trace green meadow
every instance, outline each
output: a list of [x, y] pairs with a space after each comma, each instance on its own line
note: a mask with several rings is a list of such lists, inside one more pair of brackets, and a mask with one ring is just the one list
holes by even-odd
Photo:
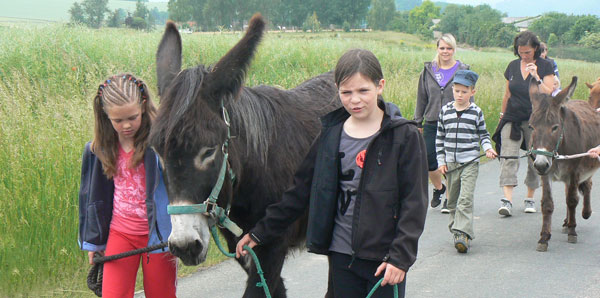
[[[92, 99], [99, 84], [112, 74], [131, 72], [146, 81], [156, 96], [155, 53], [162, 33], [157, 31], [148, 33], [124, 29], [92, 29], [52, 25], [35, 28], [0, 27], [0, 223], [0, 297], [54, 296], [59, 297], [94, 297], [84, 284], [89, 267], [86, 254], [77, 245], [78, 201], [81, 155], [84, 144], [92, 138], [93, 128]], [[383, 97], [398, 104], [405, 117], [413, 118], [418, 77], [424, 62], [433, 59], [435, 47], [410, 35], [389, 32], [349, 33], [324, 32], [316, 34], [270, 32], [266, 35], [247, 74], [247, 86], [265, 84], [291, 88], [313, 76], [333, 69], [338, 57], [346, 50], [357, 47], [372, 50], [381, 61], [387, 83]], [[473, 50], [461, 49], [455, 56], [480, 74], [475, 101], [484, 109], [490, 133], [495, 129], [505, 86], [504, 71], [507, 63], [515, 57], [507, 49], [487, 49]], [[221, 34], [183, 34], [183, 67], [216, 62], [240, 37], [241, 33]], [[563, 84], [568, 84], [571, 76], [579, 76], [580, 82], [591, 82], [600, 76], [600, 64], [557, 59]], [[573, 97], [585, 100], [589, 94], [588, 89], [581, 83]], [[209, 265], [224, 259], [212, 244]], [[197, 269], [180, 266], [180, 275], [186, 274]]]

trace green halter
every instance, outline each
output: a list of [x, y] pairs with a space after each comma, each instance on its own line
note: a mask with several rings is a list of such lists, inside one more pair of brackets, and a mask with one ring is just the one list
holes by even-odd
[[528, 153], [526, 154], [529, 155], [533, 160], [533, 154], [537, 154], [554, 158], [558, 157], [558, 150], [561, 143], [563, 139], [564, 133], [564, 123], [565, 122], [561, 121], [561, 133], [558, 140], [556, 145], [553, 151], [551, 152], [543, 150], [534, 150], [532, 145]]
[[227, 173], [229, 174], [232, 184], [235, 179], [235, 176], [232, 170], [228, 166], [228, 148], [231, 137], [230, 128], [230, 121], [228, 113], [224, 105], [223, 101], [221, 101], [221, 105], [224, 121], [227, 127], [227, 137], [222, 146], [223, 160], [217, 181], [214, 186], [208, 198], [203, 203], [183, 206], [175, 206], [169, 205], [167, 208], [168, 214], [186, 214], [201, 213], [207, 216], [214, 218], [218, 226], [226, 228], [238, 237], [241, 236], [243, 231], [234, 222], [229, 219], [228, 215], [231, 207], [230, 202], [226, 208], [223, 208], [217, 205], [217, 201], [223, 185]]

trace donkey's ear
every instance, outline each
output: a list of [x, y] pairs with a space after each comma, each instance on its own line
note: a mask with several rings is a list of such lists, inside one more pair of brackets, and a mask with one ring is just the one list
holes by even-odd
[[265, 24], [263, 17], [258, 13], [250, 19], [247, 31], [243, 38], [224, 56], [213, 66], [212, 70], [203, 81], [203, 92], [207, 92], [208, 96], [214, 98], [222, 98], [226, 95], [230, 95], [237, 96], [242, 86], [244, 79], [246, 70], [250, 63], [256, 49], [263, 35]]
[[156, 55], [158, 87], [159, 96], [162, 95], [173, 79], [181, 70], [181, 59], [182, 47], [181, 38], [176, 26], [173, 22], [168, 21]]
[[561, 105], [563, 104], [571, 98], [575, 90], [577, 83], [577, 77], [573, 76], [571, 82], [568, 87], [564, 89], [555, 96], [553, 100], [555, 104]]
[[538, 103], [544, 98], [542, 92], [541, 94], [539, 85], [536, 81], [532, 79], [529, 84], [529, 90], [530, 100], [532, 104], [533, 107], [537, 106]]
[[590, 89], [594, 88], [592, 87], [594, 86], [586, 82], [585, 85]]

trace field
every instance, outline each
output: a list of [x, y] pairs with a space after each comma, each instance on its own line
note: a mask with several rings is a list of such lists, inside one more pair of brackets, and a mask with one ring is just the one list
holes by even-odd
[[[0, 27], [0, 177], [0, 291], [0, 297], [39, 296], [74, 297], [93, 296], [84, 284], [88, 268], [86, 256], [77, 246], [77, 198], [80, 176], [81, 155], [84, 144], [92, 138], [93, 122], [91, 101], [99, 84], [109, 75], [129, 71], [146, 81], [156, 95], [155, 53], [162, 32], [146, 33], [124, 29], [109, 29], [93, 30], [81, 27], [68, 27], [59, 24], [34, 28]], [[359, 47], [371, 50], [379, 57], [387, 82], [383, 97], [398, 104], [405, 117], [412, 118], [418, 78], [424, 61], [433, 59], [434, 47], [410, 35], [384, 32], [358, 33], [339, 33], [325, 32], [314, 34], [272, 32], [267, 34], [247, 75], [247, 86], [265, 84], [291, 88], [314, 75], [333, 69], [337, 58], [347, 49]], [[508, 62], [514, 58], [511, 52], [501, 49], [488, 49], [479, 51], [459, 50], [456, 58], [469, 64], [480, 76], [476, 101], [483, 109], [491, 132], [495, 129], [505, 84], [503, 73]], [[229, 34], [183, 34], [184, 54], [184, 68], [200, 63], [209, 64], [218, 60], [240, 37], [239, 33]], [[576, 74], [582, 82], [590, 82], [600, 76], [600, 64], [557, 59], [564, 85]], [[588, 90], [581, 82], [574, 97], [584, 99], [588, 97]], [[211, 263], [223, 258], [213, 249]], [[195, 270], [188, 268], [181, 273]]]
[[[81, 0], [21, 0], [17, 1], [4, 1], [10, 3], [3, 3], [0, 15], [0, 23], [7, 23], [22, 22], [22, 18], [27, 19], [28, 23], [35, 20], [42, 20], [55, 22], [58, 21], [69, 21], [70, 16], [69, 11], [73, 3], [77, 2], [81, 3]], [[132, 13], [135, 11], [136, 1], [113, 0], [109, 0], [108, 7], [110, 11], [120, 8]], [[147, 2], [146, 5], [150, 10], [156, 7], [160, 11], [167, 11], [167, 2]], [[1, 18], [3, 17], [11, 17], [9, 18]]]

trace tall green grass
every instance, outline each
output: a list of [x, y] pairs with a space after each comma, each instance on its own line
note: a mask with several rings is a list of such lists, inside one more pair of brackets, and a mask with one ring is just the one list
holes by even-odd
[[[85, 287], [85, 275], [88, 268], [86, 255], [77, 246], [77, 198], [80, 175], [81, 152], [85, 143], [92, 138], [93, 120], [91, 101], [98, 85], [110, 75], [129, 71], [146, 81], [156, 95], [155, 53], [162, 32], [145, 33], [123, 29], [91, 29], [53, 25], [39, 28], [0, 28], [0, 162], [0, 281], [0, 297], [41, 295], [63, 297], [93, 296]], [[357, 47], [372, 50], [380, 59], [387, 82], [383, 97], [398, 104], [405, 117], [411, 118], [414, 110], [418, 76], [423, 67], [423, 62], [432, 60], [435, 48], [411, 36], [395, 33], [338, 33], [324, 32], [319, 34], [285, 33], [268, 33], [260, 47], [247, 75], [247, 85], [267, 84], [290, 88], [313, 76], [333, 69], [338, 58], [346, 50]], [[484, 110], [490, 132], [495, 129], [505, 84], [503, 73], [508, 62], [514, 58], [510, 52], [497, 50], [490, 51], [459, 51], [456, 56], [481, 75], [475, 100]], [[214, 63], [240, 38], [240, 34], [193, 34], [183, 36], [183, 67]], [[582, 82], [595, 80], [600, 74], [600, 64], [557, 59], [564, 84], [572, 75], [578, 75]], [[579, 87], [574, 98], [588, 98], [587, 87]], [[212, 245], [210, 258], [213, 263], [223, 259]]]

